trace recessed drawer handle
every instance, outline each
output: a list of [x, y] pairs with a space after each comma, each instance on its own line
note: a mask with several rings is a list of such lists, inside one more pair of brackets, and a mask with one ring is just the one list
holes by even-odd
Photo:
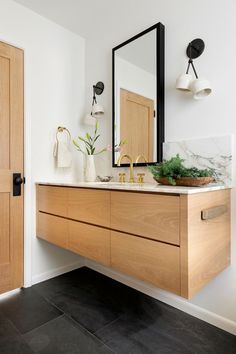
[[227, 211], [228, 210], [226, 205], [221, 205], [207, 209], [201, 211], [201, 219], [203, 220], [207, 220], [215, 218], [222, 215], [226, 213]]

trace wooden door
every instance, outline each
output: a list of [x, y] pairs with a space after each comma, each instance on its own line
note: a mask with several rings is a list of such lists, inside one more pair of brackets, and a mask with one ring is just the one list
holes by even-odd
[[0, 293], [2, 293], [23, 286], [23, 187], [21, 196], [13, 196], [13, 173], [20, 173], [23, 177], [23, 51], [7, 44], [0, 42]]
[[[154, 161], [153, 151], [154, 141], [154, 101], [150, 99], [132, 92], [120, 88], [120, 139], [122, 140], [127, 139], [127, 144], [123, 148], [122, 153], [128, 154], [135, 160], [138, 155], [144, 155], [149, 163]], [[127, 164], [127, 160], [123, 159], [122, 162]]]

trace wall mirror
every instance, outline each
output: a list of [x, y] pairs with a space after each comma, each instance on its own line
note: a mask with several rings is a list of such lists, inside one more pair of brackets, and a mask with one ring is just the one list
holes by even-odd
[[[113, 122], [112, 126], [113, 154], [113, 167], [118, 167], [117, 162], [122, 154], [128, 154], [133, 160], [136, 166], [152, 165], [162, 160], [162, 146], [164, 139], [164, 25], [158, 23], [121, 44], [112, 49], [113, 98]], [[123, 158], [121, 162], [121, 166], [129, 166], [128, 159]]]

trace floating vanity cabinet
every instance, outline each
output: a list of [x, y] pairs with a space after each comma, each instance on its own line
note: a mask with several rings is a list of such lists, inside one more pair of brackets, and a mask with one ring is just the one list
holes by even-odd
[[68, 248], [72, 251], [90, 259], [96, 260], [98, 262], [108, 266], [110, 265], [110, 231], [106, 229], [99, 227], [87, 224], [74, 221], [69, 221]]
[[68, 223], [67, 219], [66, 219], [45, 213], [41, 212], [38, 213], [37, 222], [37, 235], [41, 238], [60, 247], [64, 248], [68, 248]]
[[82, 189], [41, 185], [37, 185], [37, 235], [38, 237], [58, 246], [69, 250], [108, 266], [110, 265], [110, 231], [102, 227], [98, 227], [94, 225], [110, 227], [110, 192], [101, 190]]
[[121, 272], [129, 274], [160, 287], [180, 295], [180, 251], [179, 247], [134, 236], [118, 232], [112, 231], [111, 234], [111, 266]]
[[206, 284], [230, 264], [230, 189], [222, 188], [203, 188], [195, 189], [168, 187], [139, 188], [139, 192], [130, 186], [128, 190], [120, 190], [120, 186], [116, 188], [111, 186], [96, 188], [96, 184], [92, 188], [87, 184], [62, 186], [37, 184], [37, 236], [42, 239], [124, 273], [186, 298], [191, 298]]
[[179, 196], [171, 195], [160, 195], [144, 193], [137, 193], [121, 191], [111, 191], [111, 228], [117, 230], [145, 237], [152, 239], [170, 243], [172, 244], [179, 245], [180, 209]]
[[68, 188], [68, 217], [72, 219], [78, 220], [101, 226], [110, 227], [110, 192], [105, 190], [81, 189], [72, 188]]

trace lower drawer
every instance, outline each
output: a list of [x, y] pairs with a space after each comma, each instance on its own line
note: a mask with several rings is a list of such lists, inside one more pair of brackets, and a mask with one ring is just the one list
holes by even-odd
[[68, 248], [72, 251], [90, 259], [94, 260], [105, 265], [110, 266], [110, 232], [109, 230], [86, 224], [74, 221], [69, 221], [69, 231]]
[[38, 212], [37, 221], [37, 237], [41, 238], [60, 247], [65, 248], [67, 248], [68, 244], [68, 220], [60, 217], [58, 217], [40, 212]]
[[168, 290], [177, 294], [180, 294], [180, 251], [179, 247], [166, 244], [118, 232], [112, 231], [111, 234], [111, 266], [117, 270], [153, 284], [163, 289]]

